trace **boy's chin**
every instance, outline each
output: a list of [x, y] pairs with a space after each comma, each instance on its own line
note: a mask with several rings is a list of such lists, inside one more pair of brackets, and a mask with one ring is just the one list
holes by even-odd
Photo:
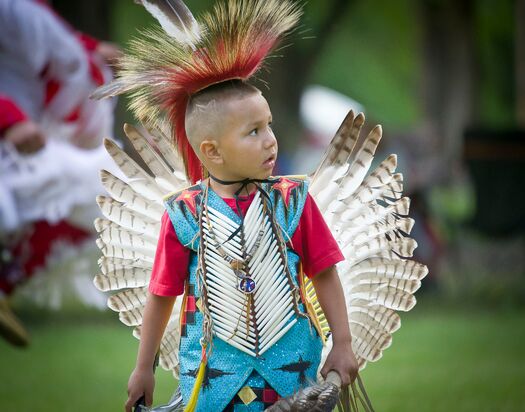
[[239, 178], [238, 180], [248, 179], [263, 180], [270, 178], [272, 176], [273, 169], [268, 169], [258, 173], [254, 173], [249, 176], [245, 176], [244, 178]]
[[272, 176], [273, 169], [269, 170], [267, 172], [261, 173], [262, 174], [258, 177], [256, 178], [262, 180], [267, 179]]

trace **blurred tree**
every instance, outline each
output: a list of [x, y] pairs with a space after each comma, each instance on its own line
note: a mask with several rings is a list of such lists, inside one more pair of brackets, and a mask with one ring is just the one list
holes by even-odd
[[513, 127], [516, 123], [515, 111], [516, 85], [515, 61], [516, 37], [518, 27], [518, 16], [514, 25], [514, 14], [516, 10], [516, 0], [503, 0], [498, 3], [498, 7], [494, 7], [494, 3], [489, 0], [477, 0], [475, 9], [474, 42], [475, 64], [476, 69], [475, 88], [474, 125], [499, 129]]
[[110, 26], [111, 22], [110, 18], [111, 14], [110, 11], [113, 6], [113, 1], [101, 0], [82, 0], [73, 2], [65, 0], [52, 0], [50, 2], [60, 15], [66, 19], [76, 29], [102, 40], [110, 40]]
[[[465, 125], [471, 123], [473, 100], [473, 37], [473, 0], [458, 1], [454, 0], [424, 0], [417, 3], [419, 8], [423, 30], [421, 46], [421, 52], [423, 59], [423, 70], [421, 94], [421, 99], [424, 108], [423, 119], [427, 132], [432, 133], [434, 138], [439, 141], [441, 154], [447, 164], [456, 164], [460, 160], [462, 143], [461, 138]], [[445, 168], [439, 168], [444, 173], [450, 172]]]
[[473, 94], [474, 101], [472, 121], [464, 133], [465, 158], [471, 179], [474, 184], [476, 207], [475, 214], [470, 222], [477, 230], [492, 236], [510, 236], [525, 232], [525, 215], [516, 205], [525, 202], [525, 192], [516, 189], [516, 183], [524, 179], [525, 153], [525, 125], [520, 117], [523, 105], [523, 62], [523, 23], [525, 19], [522, 0], [509, 0], [498, 2], [498, 7], [494, 7], [494, 3], [487, 0], [477, 0], [475, 4], [475, 43], [473, 48], [475, 57], [475, 88]]
[[515, 59], [516, 87], [517, 92], [516, 101], [517, 124], [520, 128], [525, 130], [525, 0], [516, 0], [515, 11], [515, 22], [516, 32], [515, 53], [516, 57]]

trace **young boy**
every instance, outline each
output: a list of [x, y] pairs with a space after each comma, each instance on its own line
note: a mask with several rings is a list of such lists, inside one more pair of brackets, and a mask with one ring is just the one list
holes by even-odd
[[[183, 161], [187, 179], [194, 185], [181, 191], [180, 163], [163, 135], [154, 137], [162, 156], [138, 133], [130, 129], [129, 137], [156, 177], [145, 172], [119, 149], [109, 144], [107, 148], [130, 180], [126, 183], [104, 172], [105, 186], [114, 199], [100, 198], [99, 203], [108, 220], [96, 222], [103, 259], [95, 284], [102, 290], [121, 290], [108, 303], [141, 338], [137, 363], [128, 383], [127, 412], [142, 395], [151, 406], [154, 383], [152, 368], [157, 350], [161, 365], [177, 374], [185, 412], [214, 410], [259, 411], [315, 380], [326, 333], [330, 330], [332, 345], [320, 372], [337, 371], [345, 385], [356, 378], [358, 366], [378, 360], [401, 323], [395, 310], [409, 311], [415, 304], [414, 294], [427, 272], [425, 265], [409, 260], [417, 243], [408, 237], [414, 221], [408, 217], [408, 199], [402, 197], [402, 176], [396, 173], [396, 157], [390, 156], [365, 178], [381, 136], [381, 127], [375, 127], [357, 149], [356, 145], [365, 116], [348, 114], [312, 179], [312, 191], [328, 215], [347, 258], [340, 274], [350, 286], [343, 291], [335, 265], [344, 258], [308, 192], [308, 180], [297, 176], [271, 177], [277, 156], [277, 142], [271, 128], [272, 114], [260, 91], [247, 84], [263, 65], [265, 57], [298, 22], [301, 12], [297, 2], [289, 0], [225, 0], [197, 21], [181, 0], [140, 0], [162, 26], [163, 30], [149, 30], [131, 43], [130, 52], [119, 61], [120, 72], [116, 80], [95, 92], [95, 99], [131, 93], [130, 109], [148, 128], [159, 129], [172, 137]], [[352, 350], [345, 296], [350, 300], [355, 344]], [[157, 204], [168, 189], [177, 192], [164, 199], [166, 214]], [[178, 295], [183, 295], [180, 313], [172, 308]], [[154, 261], [151, 255], [154, 239], [160, 234]], [[174, 397], [169, 408], [180, 408], [179, 399]], [[372, 410], [365, 393], [359, 397]]]
[[[157, 19], [164, 29], [145, 32], [144, 38], [133, 40], [130, 51], [119, 62], [120, 72], [117, 80], [95, 93], [97, 98], [131, 92], [131, 110], [148, 127], [168, 127], [185, 165], [186, 176], [194, 185], [164, 198], [166, 206], [151, 276], [148, 280], [149, 258], [140, 262], [140, 281], [131, 271], [140, 259], [121, 259], [112, 267], [129, 273], [140, 290], [149, 280], [149, 292], [144, 312], [135, 305], [141, 340], [136, 367], [129, 380], [127, 412], [142, 395], [151, 406], [154, 383], [152, 365], [170, 317], [176, 296], [183, 295], [180, 332], [170, 324], [170, 331], [180, 335], [180, 342], [171, 342], [170, 354], [178, 353], [178, 360], [171, 363], [179, 375], [179, 384], [186, 411], [235, 410], [262, 410], [281, 397], [290, 396], [316, 378], [322, 350], [322, 326], [308, 297], [308, 283], [302, 271], [311, 279], [332, 334], [333, 346], [320, 373], [325, 375], [331, 370], [337, 371], [346, 385], [356, 377], [358, 365], [352, 349], [344, 296], [334, 264], [344, 259], [308, 191], [308, 181], [299, 177], [270, 178], [277, 156], [277, 142], [271, 129], [272, 113], [260, 91], [247, 83], [262, 66], [267, 55], [298, 22], [301, 12], [298, 3], [287, 0], [226, 0], [216, 4], [212, 13], [204, 14], [198, 22], [181, 0], [140, 0]], [[131, 167], [129, 177], [142, 188], [156, 182]], [[156, 208], [148, 191], [146, 204]], [[130, 197], [143, 196], [130, 188]], [[135, 228], [134, 235], [144, 233], [143, 228]], [[130, 303], [142, 305], [142, 296]], [[159, 160], [160, 173], [168, 171]], [[150, 219], [152, 231], [156, 230], [155, 222]]]
[[[345, 386], [355, 379], [358, 368], [352, 349], [344, 296], [335, 265], [344, 259], [313, 200], [307, 192], [307, 183], [303, 178], [293, 177], [270, 178], [277, 158], [278, 144], [271, 127], [272, 115], [267, 102], [258, 89], [240, 80], [229, 80], [206, 88], [191, 96], [186, 109], [185, 126], [189, 142], [209, 175], [207, 179], [168, 198], [149, 288], [150, 292], [143, 317], [140, 346], [136, 366], [129, 380], [125, 411], [130, 411], [137, 400], [144, 394], [146, 405], [151, 405], [154, 385], [152, 367], [157, 350], [177, 295], [185, 294], [183, 308], [185, 312], [180, 347], [180, 385], [185, 403], [189, 401], [192, 391], [198, 394], [197, 410], [233, 410], [240, 398], [246, 403], [246, 386], [253, 391], [246, 410], [262, 410], [281, 397], [292, 395], [309, 380], [315, 380], [322, 346], [321, 338], [308, 317], [300, 290], [300, 266], [312, 281], [319, 301], [329, 323], [333, 337], [333, 347], [321, 371], [324, 376], [331, 370], [338, 371]], [[268, 244], [268, 255], [273, 250], [281, 264], [263, 264], [257, 267], [256, 262], [265, 253], [252, 250]], [[227, 262], [239, 279], [238, 288], [227, 282], [222, 285], [220, 270]], [[263, 320], [262, 311], [278, 313], [281, 308], [290, 315], [277, 325], [269, 326], [272, 322]], [[263, 210], [260, 226], [252, 230], [255, 213], [250, 206], [255, 203]], [[279, 282], [284, 285], [278, 298], [265, 292]], [[205, 376], [200, 390], [196, 379], [204, 357]], [[260, 274], [270, 266], [274, 270], [268, 283]], [[230, 231], [221, 237], [221, 221], [230, 225]], [[276, 331], [266, 339], [264, 333], [273, 327]], [[261, 305], [274, 306], [257, 312]]]

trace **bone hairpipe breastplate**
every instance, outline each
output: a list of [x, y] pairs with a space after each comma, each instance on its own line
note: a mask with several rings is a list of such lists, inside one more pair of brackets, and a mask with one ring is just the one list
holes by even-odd
[[[279, 242], [274, 231], [270, 217], [265, 212], [260, 192], [257, 192], [245, 217], [243, 231], [238, 231], [239, 225], [211, 206], [207, 205], [203, 214], [204, 277], [206, 285], [208, 306], [213, 325], [213, 332], [216, 336], [242, 351], [252, 356], [260, 356], [273, 344], [281, 338], [296, 322], [294, 304], [295, 287], [289, 280], [286, 269], [285, 252], [279, 250]], [[237, 266], [231, 263], [232, 258], [237, 262], [244, 262], [243, 271], [236, 270]], [[229, 239], [236, 230], [236, 235]]]

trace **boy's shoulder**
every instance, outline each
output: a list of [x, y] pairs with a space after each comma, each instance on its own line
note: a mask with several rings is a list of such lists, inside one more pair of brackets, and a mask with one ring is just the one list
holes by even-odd
[[273, 193], [280, 198], [284, 203], [285, 207], [288, 207], [291, 199], [294, 199], [294, 204], [303, 203], [298, 200], [301, 198], [305, 199], [308, 192], [308, 182], [309, 184], [308, 176], [304, 175], [285, 175], [283, 176], [275, 176], [269, 179], [271, 180], [267, 187], [268, 192]]
[[276, 190], [282, 193], [292, 191], [303, 191], [308, 189], [308, 185], [309, 181], [307, 175], [286, 175], [282, 176], [272, 176], [270, 179], [269, 187], [268, 187], [270, 191]]
[[173, 207], [176, 203], [180, 206], [185, 206], [189, 208], [193, 214], [195, 214], [199, 196], [202, 195], [202, 187], [200, 183], [192, 185], [178, 190], [179, 191], [172, 192], [163, 197], [163, 202], [166, 207]]

